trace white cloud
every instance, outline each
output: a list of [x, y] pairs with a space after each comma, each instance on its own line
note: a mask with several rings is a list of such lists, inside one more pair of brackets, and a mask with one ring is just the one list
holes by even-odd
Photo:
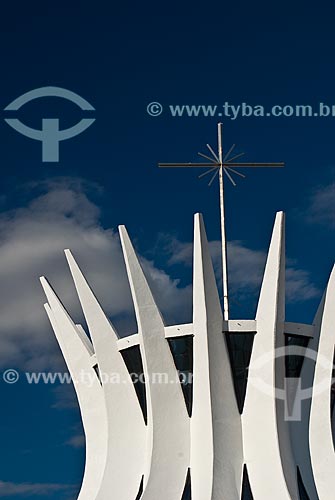
[[[232, 241], [228, 243], [228, 261], [229, 283], [231, 293], [237, 300], [247, 298], [254, 299], [258, 294], [262, 280], [267, 254], [265, 251], [256, 250], [248, 248], [240, 241]], [[320, 295], [320, 291], [313, 284], [307, 271], [297, 268], [294, 262], [288, 259], [286, 270], [286, 296], [288, 301], [292, 303], [305, 301]], [[192, 266], [193, 243], [183, 243], [172, 237], [169, 239], [166, 235], [160, 239], [164, 242], [166, 251], [170, 254], [169, 265], [180, 264]], [[220, 282], [221, 278], [221, 241], [212, 241], [209, 244], [217, 281]]]
[[[87, 198], [86, 187], [81, 181], [70, 179], [56, 180], [43, 185], [44, 193], [39, 195], [28, 206], [0, 214], [0, 365], [5, 366], [19, 366], [28, 369], [41, 369], [48, 368], [59, 362], [60, 354], [43, 308], [45, 298], [38, 281], [39, 275], [46, 275], [76, 320], [81, 319], [78, 301], [63, 252], [64, 248], [71, 248], [102, 304], [107, 314], [114, 318], [121, 318], [119, 324], [136, 329], [132, 320], [133, 308], [117, 231], [103, 228], [99, 220], [100, 212], [98, 207]], [[159, 293], [159, 302], [168, 319], [174, 309], [177, 315], [183, 313], [190, 291], [178, 288], [178, 281], [172, 280], [165, 272], [155, 268], [151, 262], [144, 260], [144, 265]]]
[[65, 443], [68, 445], [74, 448], [84, 448], [85, 446], [85, 438], [84, 434], [78, 434], [73, 436]]
[[[100, 222], [100, 209], [88, 198], [87, 191], [89, 187], [79, 180], [62, 179], [36, 186], [45, 190], [25, 207], [0, 214], [0, 366], [23, 368], [27, 370], [40, 370], [63, 366], [61, 355], [43, 307], [45, 300], [38, 278], [43, 274], [47, 276], [76, 321], [83, 322], [78, 300], [63, 252], [63, 248], [71, 248], [106, 312], [123, 332], [131, 333], [136, 331], [133, 314], [133, 307], [118, 235], [114, 229], [103, 227]], [[237, 300], [246, 298], [254, 301], [257, 296], [262, 277], [266, 256], [265, 252], [249, 248], [239, 240], [228, 244], [229, 270], [232, 298]], [[142, 262], [156, 296], [159, 305], [168, 323], [191, 321], [191, 285], [182, 287], [179, 281], [171, 278], [168, 273], [157, 268], [152, 261], [142, 258]], [[290, 301], [303, 301], [314, 297], [320, 293], [311, 282], [309, 274], [289, 262], [287, 273], [287, 296]], [[160, 247], [160, 252], [165, 252], [170, 264], [192, 265], [192, 243], [184, 243], [168, 236]], [[216, 272], [219, 280], [221, 263], [219, 241], [211, 241], [210, 247]]]
[[49, 495], [57, 492], [64, 491], [71, 491], [75, 488], [71, 485], [58, 484], [48, 483], [19, 483], [0, 481], [0, 497], [16, 496]]
[[335, 226], [335, 183], [331, 183], [331, 184], [323, 186], [319, 186], [312, 194], [309, 199], [308, 205], [305, 214], [305, 219], [309, 222], [314, 223], [318, 223], [334, 228]]
[[310, 275], [308, 271], [288, 266], [286, 269], [286, 295], [288, 300], [292, 303], [299, 302], [303, 302], [316, 297], [321, 297], [321, 292], [311, 281]]

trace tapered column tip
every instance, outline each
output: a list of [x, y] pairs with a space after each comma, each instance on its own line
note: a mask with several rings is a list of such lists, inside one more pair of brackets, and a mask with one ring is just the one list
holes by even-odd
[[275, 223], [275, 227], [281, 226], [283, 230], [285, 227], [285, 212], [283, 211], [278, 211], [277, 213], [276, 211]]
[[125, 225], [120, 225], [118, 226], [119, 234], [120, 238], [122, 247], [124, 248], [124, 244], [130, 243], [130, 238]]
[[124, 236], [128, 235], [128, 233], [125, 225], [119, 225], [118, 228], [119, 234], [121, 237]]
[[197, 223], [203, 222], [203, 217], [202, 213], [198, 212], [194, 214], [194, 222]]

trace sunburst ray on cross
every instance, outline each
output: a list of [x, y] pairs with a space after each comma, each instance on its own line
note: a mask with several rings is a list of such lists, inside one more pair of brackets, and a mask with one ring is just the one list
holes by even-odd
[[224, 174], [235, 187], [237, 185], [232, 175], [236, 175], [244, 178], [246, 176], [237, 170], [237, 168], [281, 167], [285, 166], [284, 162], [270, 163], [243, 163], [234, 161], [241, 157], [245, 153], [241, 153], [231, 156], [235, 147], [234, 143], [226, 154], [223, 153], [222, 140], [222, 123], [218, 123], [217, 131], [218, 133], [218, 150], [217, 154], [209, 144], [206, 145], [211, 155], [211, 157], [203, 153], [197, 153], [202, 157], [210, 161], [207, 163], [158, 163], [159, 168], [207, 168], [206, 172], [199, 175], [200, 178], [209, 174], [213, 174], [209, 182], [210, 186], [213, 182], [218, 174], [219, 178], [220, 204], [221, 235], [222, 251], [222, 276], [223, 298], [223, 308], [224, 320], [228, 322], [229, 316], [228, 283], [227, 262], [227, 250], [225, 226], [224, 182]]

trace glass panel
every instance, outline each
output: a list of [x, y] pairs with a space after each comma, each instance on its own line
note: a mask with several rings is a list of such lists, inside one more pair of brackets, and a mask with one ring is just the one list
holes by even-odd
[[235, 391], [238, 407], [241, 414], [242, 412], [246, 393], [248, 373], [248, 368], [250, 360], [255, 332], [246, 332], [244, 333], [236, 333], [226, 334], [227, 345], [229, 354]]
[[188, 469], [188, 472], [186, 480], [185, 487], [182, 498], [181, 500], [192, 500], [191, 485], [191, 480], [190, 469]]
[[144, 480], [144, 476], [142, 476], [141, 482], [140, 484], [139, 491], [137, 495], [135, 500], [140, 500], [141, 497], [143, 492]]
[[100, 373], [99, 369], [98, 364], [95, 364], [93, 367], [94, 370], [99, 380], [100, 384], [101, 385], [102, 385], [101, 376], [100, 378]]
[[132, 376], [133, 383], [142, 411], [144, 420], [147, 425], [147, 414], [146, 391], [145, 380], [141, 355], [139, 344], [120, 351], [129, 372]]
[[305, 351], [309, 343], [310, 338], [299, 336], [292, 336], [286, 335], [285, 340], [286, 346], [293, 346], [301, 349], [301, 355], [297, 354], [291, 355], [287, 355], [285, 359], [286, 375], [287, 378], [296, 378], [300, 377], [300, 375], [303, 363]]
[[251, 489], [246, 465], [244, 465], [243, 475], [242, 492], [241, 500], [253, 500], [253, 497]]
[[192, 413], [193, 385], [193, 335], [181, 337], [169, 338], [168, 341], [173, 358], [180, 377], [181, 385], [189, 417]]
[[297, 472], [298, 488], [299, 492], [300, 500], [310, 500], [302, 480], [301, 474], [299, 468], [297, 468]]
[[330, 413], [332, 432], [333, 444], [335, 450], [335, 354], [334, 352], [333, 361], [332, 379], [331, 388], [331, 395], [330, 400], [331, 404]]

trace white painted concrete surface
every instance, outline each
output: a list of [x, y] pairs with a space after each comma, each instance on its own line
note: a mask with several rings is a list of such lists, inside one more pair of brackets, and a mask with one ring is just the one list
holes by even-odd
[[[135, 500], [142, 478], [144, 486], [141, 500], [181, 500], [188, 470], [191, 474], [192, 500], [240, 500], [243, 467], [246, 463], [254, 500], [298, 500], [297, 465], [311, 500], [329, 500], [333, 499], [332, 474], [335, 469], [335, 459], [330, 417], [330, 389], [335, 337], [335, 270], [312, 326], [285, 322], [285, 237], [283, 213], [278, 213], [275, 222], [255, 320], [223, 320], [221, 307], [202, 217], [196, 214], [194, 232], [193, 320], [191, 324], [166, 326], [125, 228], [120, 226], [121, 241], [138, 325], [138, 334], [119, 340], [115, 329], [106, 316], [70, 252], [66, 254], [87, 323], [92, 343], [82, 328], [74, 324], [49, 284], [42, 277], [42, 284], [48, 300], [46, 310], [72, 377], [77, 378], [81, 370], [87, 370], [95, 381], [90, 388], [81, 383], [75, 384], [86, 436], [86, 469], [78, 500]], [[312, 400], [303, 402], [304, 414], [301, 422], [288, 423], [285, 419], [283, 395], [285, 387], [285, 334], [306, 336], [315, 352], [316, 363], [305, 358], [300, 378], [311, 387]], [[243, 413], [239, 415], [225, 335], [256, 332], [249, 368], [249, 377]], [[193, 335], [193, 410], [189, 417], [168, 339]], [[133, 384], [122, 356], [122, 350], [139, 345], [146, 383], [147, 424], [146, 426]], [[100, 383], [94, 365], [101, 373], [119, 373], [121, 384]], [[153, 376], [158, 373], [165, 373], [169, 383], [153, 383]], [[325, 390], [320, 392], [323, 383]]]

